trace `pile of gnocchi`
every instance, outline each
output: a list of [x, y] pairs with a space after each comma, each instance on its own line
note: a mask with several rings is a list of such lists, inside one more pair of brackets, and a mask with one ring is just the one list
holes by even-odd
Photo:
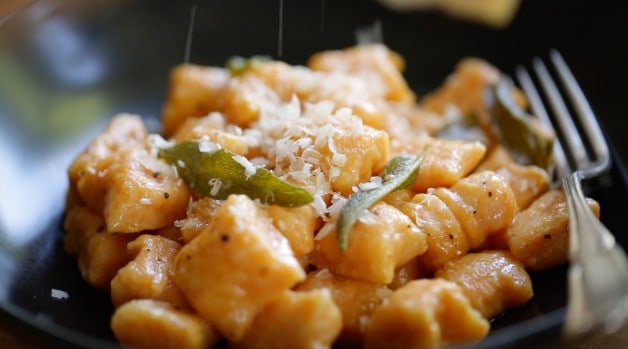
[[[509, 309], [522, 306], [534, 296], [529, 272], [551, 268], [568, 261], [568, 208], [561, 189], [552, 189], [548, 170], [514, 156], [495, 127], [485, 92], [498, 84], [502, 74], [482, 59], [464, 58], [440, 87], [418, 99], [403, 77], [404, 59], [384, 45], [373, 44], [315, 53], [303, 67], [268, 59], [250, 58], [220, 68], [185, 64], [173, 68], [162, 117], [163, 132], [151, 135], [139, 115], [118, 114], [70, 165], [65, 221], [65, 251], [76, 256], [82, 277], [93, 287], [109, 290], [115, 310], [110, 325], [121, 346], [132, 348], [210, 348], [221, 344], [236, 348], [328, 348], [332, 347], [397, 348], [429, 348], [480, 341], [489, 334], [491, 319]], [[513, 86], [507, 92], [516, 106], [526, 108], [525, 97]], [[399, 156], [417, 160], [418, 168], [393, 168]], [[590, 208], [599, 216], [599, 204], [589, 199]], [[473, 124], [461, 132], [446, 132], [454, 127]]]

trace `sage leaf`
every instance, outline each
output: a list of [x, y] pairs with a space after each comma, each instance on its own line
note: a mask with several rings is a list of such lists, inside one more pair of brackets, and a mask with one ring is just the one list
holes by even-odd
[[240, 56], [233, 56], [227, 60], [225, 65], [227, 69], [228, 69], [232, 76], [238, 76], [244, 73], [248, 70], [255, 67], [272, 60], [269, 56], [260, 55], [256, 55], [249, 58], [247, 58]]
[[516, 104], [513, 98], [512, 91], [513, 86], [509, 79], [502, 78], [492, 89], [492, 97], [488, 104], [489, 108], [489, 112], [493, 123], [496, 127], [496, 134], [500, 141], [511, 153], [517, 160], [523, 163], [531, 163], [544, 169], [549, 172], [552, 168], [554, 163], [553, 155], [552, 151], [555, 138], [553, 131], [542, 126], [533, 116], [529, 114]]
[[244, 194], [253, 199], [258, 199], [261, 203], [269, 205], [273, 204], [286, 207], [295, 207], [310, 204], [313, 200], [312, 195], [305, 189], [283, 181], [267, 169], [255, 167], [244, 158], [225, 149], [219, 149], [211, 151], [200, 151], [198, 141], [183, 141], [172, 146], [159, 149], [158, 156], [177, 168], [179, 176], [188, 183], [193, 192], [200, 196], [208, 196], [222, 201], [232, 194]]
[[391, 160], [382, 171], [380, 175], [382, 182], [381, 186], [370, 190], [356, 192], [349, 197], [341, 210], [336, 226], [337, 241], [339, 248], [343, 251], [347, 249], [349, 233], [361, 213], [383, 197], [394, 191], [410, 188], [416, 181], [423, 156], [407, 155], [399, 155]]

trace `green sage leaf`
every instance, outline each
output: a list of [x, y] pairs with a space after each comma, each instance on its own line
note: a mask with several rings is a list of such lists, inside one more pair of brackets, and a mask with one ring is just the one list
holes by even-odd
[[240, 75], [244, 73], [248, 70], [261, 64], [271, 61], [270, 56], [256, 55], [249, 58], [247, 58], [240, 56], [234, 56], [228, 59], [225, 65], [227, 69], [228, 69], [232, 76], [236, 76]]
[[350, 196], [342, 208], [337, 223], [336, 228], [337, 242], [340, 249], [344, 251], [348, 246], [348, 239], [349, 233], [361, 213], [383, 197], [394, 191], [410, 188], [416, 181], [423, 156], [405, 155], [399, 155], [391, 160], [386, 166], [381, 173], [382, 183], [379, 187], [366, 191], [358, 191]]
[[544, 127], [529, 114], [516, 104], [513, 98], [512, 91], [512, 83], [507, 79], [502, 79], [492, 88], [492, 103], [489, 103], [489, 110], [493, 123], [497, 128], [496, 133], [500, 141], [514, 156], [519, 161], [523, 163], [531, 163], [549, 171], [552, 169], [554, 162], [552, 150], [555, 137], [554, 133]]
[[257, 199], [264, 204], [273, 204], [288, 207], [295, 207], [310, 204], [313, 200], [312, 195], [305, 189], [283, 181], [267, 169], [254, 167], [244, 158], [225, 149], [220, 149], [207, 152], [199, 150], [199, 143], [195, 141], [183, 141], [172, 146], [160, 149], [157, 155], [170, 164], [176, 166], [179, 176], [185, 180], [193, 191], [198, 195], [211, 197], [222, 201], [232, 194], [244, 194], [253, 199]]

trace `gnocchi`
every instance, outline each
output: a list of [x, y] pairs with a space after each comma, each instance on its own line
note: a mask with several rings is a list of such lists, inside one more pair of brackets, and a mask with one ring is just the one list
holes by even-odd
[[[112, 332], [123, 346], [137, 348], [208, 348], [223, 342], [234, 348], [330, 348], [334, 346], [376, 348], [429, 348], [480, 341], [490, 332], [490, 319], [509, 309], [521, 306], [534, 297], [529, 273], [565, 263], [568, 237], [566, 205], [561, 189], [550, 189], [549, 174], [536, 165], [516, 162], [492, 131], [491, 112], [482, 95], [502, 77], [496, 68], [477, 58], [464, 59], [442, 86], [426, 96], [416, 96], [403, 76], [404, 58], [383, 45], [366, 45], [314, 54], [305, 67], [277, 61], [260, 61], [233, 72], [226, 68], [183, 65], [173, 68], [163, 111], [162, 135], [149, 134], [139, 115], [121, 114], [78, 155], [67, 171], [70, 183], [64, 224], [66, 252], [77, 257], [79, 270], [88, 284], [110, 291], [115, 311], [111, 319]], [[482, 135], [479, 139], [445, 138], [439, 132], [454, 123], [466, 121], [471, 113]], [[191, 156], [164, 158], [163, 152], [177, 144], [191, 145]], [[418, 167], [410, 169], [390, 167], [399, 156], [408, 156]], [[372, 203], [361, 209], [360, 197], [382, 191]], [[513, 87], [512, 97], [522, 109], [527, 105], [522, 93]], [[338, 236], [348, 214], [352, 217], [347, 236]], [[218, 152], [232, 161], [209, 160]], [[590, 206], [599, 216], [599, 205], [590, 199]], [[290, 195], [299, 196], [300, 204], [291, 204]], [[280, 193], [284, 199], [281, 205], [274, 200]]]

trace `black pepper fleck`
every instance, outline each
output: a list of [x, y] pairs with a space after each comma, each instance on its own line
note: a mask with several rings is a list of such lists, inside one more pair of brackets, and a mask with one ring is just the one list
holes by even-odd
[[449, 234], [450, 241], [451, 240], [455, 239], [454, 238], [453, 234]]
[[493, 196], [492, 195], [492, 191], [489, 191], [488, 194], [489, 197]]
[[229, 235], [225, 234], [222, 234], [220, 237], [221, 241], [226, 243], [227, 242], [229, 241]]
[[167, 199], [171, 196], [170, 195], [168, 192], [164, 192], [164, 198]]
[[154, 178], [158, 178], [160, 174], [160, 172], [158, 171], [156, 171], [152, 173], [152, 175]]
[[551, 234], [545, 234], [544, 237], [544, 239], [551, 239], [552, 238]]
[[472, 213], [475, 214], [477, 214], [477, 210], [474, 209]]

